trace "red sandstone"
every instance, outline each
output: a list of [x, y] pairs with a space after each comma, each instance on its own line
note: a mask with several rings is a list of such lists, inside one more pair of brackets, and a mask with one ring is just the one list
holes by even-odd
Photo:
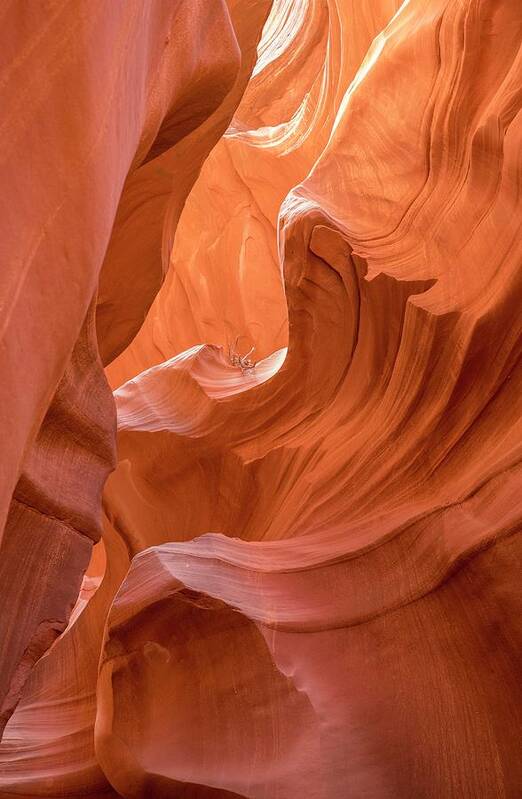
[[206, 798], [267, 799], [518, 799], [522, 794], [520, 654], [522, 475], [522, 290], [522, 12], [519, 0], [132, 0], [123, 3], [9, 0], [2, 9], [1, 108], [0, 434], [2, 446], [0, 500], [0, 799]]

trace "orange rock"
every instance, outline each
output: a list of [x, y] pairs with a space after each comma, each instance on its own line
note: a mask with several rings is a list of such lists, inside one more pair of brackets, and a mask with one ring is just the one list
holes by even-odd
[[[5, 83], [13, 110], [7, 185], [30, 187], [31, 209], [19, 192], [7, 202], [8, 245], [6, 346], [0, 352], [6, 439], [4, 513], [9, 515], [0, 556], [4, 732], [0, 750], [0, 797], [234, 797], [244, 799], [518, 798], [522, 784], [520, 666], [522, 474], [521, 270], [522, 18], [517, 0], [285, 0], [142, 4], [136, 0], [109, 13], [95, 2], [84, 15], [56, 4], [38, 39], [26, 34], [28, 12], [9, 10], [13, 47]], [[28, 131], [22, 97], [37, 93], [37, 74], [49, 96], [41, 140]], [[99, 275], [96, 332], [114, 403], [101, 374], [94, 332], [93, 292]], [[17, 73], [26, 58], [43, 60], [48, 68]], [[111, 471], [114, 404], [117, 417], [117, 467]], [[82, 47], [52, 49], [49, 43], [71, 35]], [[35, 268], [29, 267], [21, 243], [35, 242]], [[110, 93], [98, 90], [97, 73], [110, 75]], [[21, 379], [20, 353], [33, 371]]]

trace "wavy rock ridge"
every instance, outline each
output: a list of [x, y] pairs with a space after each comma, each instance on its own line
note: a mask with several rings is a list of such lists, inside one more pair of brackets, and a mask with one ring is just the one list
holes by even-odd
[[[3, 90], [13, 107], [6, 172], [14, 185], [28, 185], [32, 213], [19, 193], [8, 199], [6, 253], [13, 259], [0, 286], [7, 314], [0, 360], [6, 453], [1, 510], [7, 520], [0, 555], [3, 738], [0, 744], [0, 797], [235, 797], [241, 799], [403, 799], [515, 799], [522, 794], [520, 664], [522, 472], [521, 387], [522, 10], [516, 0], [303, 0], [128, 3], [111, 10], [97, 2], [54, 5], [52, 14], [11, 4], [5, 11], [13, 42]], [[48, 100], [39, 142], [19, 108], [21, 88]], [[33, 371], [24, 389], [17, 364], [29, 352]], [[30, 66], [43, 61], [48, 72], [39, 87]], [[29, 184], [25, 152], [40, 169]], [[51, 135], [56, 142], [49, 158], [43, 153]]]

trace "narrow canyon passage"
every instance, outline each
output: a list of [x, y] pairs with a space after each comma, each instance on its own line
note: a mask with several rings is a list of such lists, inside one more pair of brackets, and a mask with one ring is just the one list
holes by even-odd
[[0, 799], [519, 799], [522, 795], [522, 545], [522, 4], [516, 0], [6, 0], [0, 11], [0, 251]]

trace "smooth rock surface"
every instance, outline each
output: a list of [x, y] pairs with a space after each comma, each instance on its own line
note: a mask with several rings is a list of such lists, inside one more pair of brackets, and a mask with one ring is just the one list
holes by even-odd
[[[7, 269], [0, 285], [7, 314], [0, 353], [4, 538], [0, 555], [3, 721], [6, 725], [0, 748], [0, 797], [314, 799], [518, 799], [522, 792], [521, 724], [522, 325], [522, 12], [518, 0], [300, 0], [139, 3], [107, 7], [100, 3], [7, 6], [8, 62], [3, 90], [9, 100], [5, 186], [19, 187], [5, 201]], [[47, 103], [37, 140], [23, 96]]]

